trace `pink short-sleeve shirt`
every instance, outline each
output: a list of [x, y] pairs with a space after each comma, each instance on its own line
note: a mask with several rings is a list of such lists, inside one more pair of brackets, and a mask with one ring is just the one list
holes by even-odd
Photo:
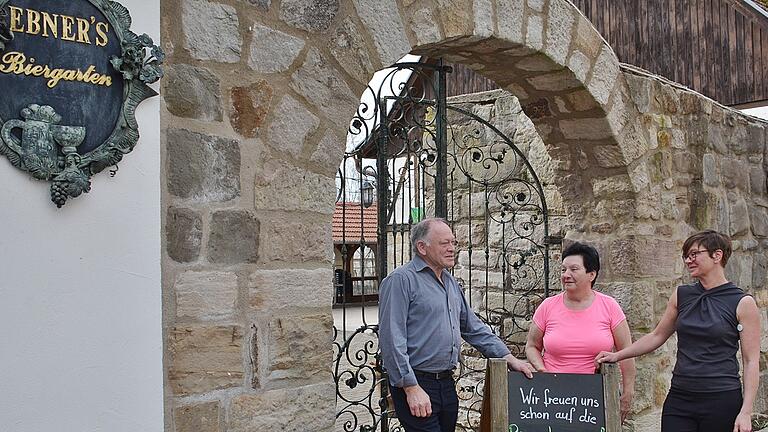
[[581, 373], [590, 374], [595, 372], [594, 357], [601, 351], [612, 351], [614, 347], [613, 330], [626, 318], [619, 304], [611, 297], [595, 291], [595, 299], [587, 309], [577, 311], [568, 309], [564, 304], [562, 293], [544, 300], [534, 313], [533, 321], [543, 332], [543, 358], [545, 367], [548, 372], [565, 373]]

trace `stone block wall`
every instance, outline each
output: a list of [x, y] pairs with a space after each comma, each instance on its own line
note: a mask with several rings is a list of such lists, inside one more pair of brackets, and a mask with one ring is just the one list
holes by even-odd
[[[627, 223], [637, 235], [621, 240], [613, 240], [592, 236], [608, 255], [608, 272], [600, 288], [617, 298], [625, 310], [635, 338], [651, 331], [663, 312], [669, 295], [676, 285], [690, 281], [680, 256], [683, 239], [697, 230], [711, 228], [728, 234], [733, 238], [734, 253], [726, 268], [728, 278], [754, 296], [760, 308], [764, 337], [767, 323], [768, 289], [765, 283], [768, 251], [766, 175], [768, 164], [766, 131], [768, 123], [723, 106], [703, 96], [669, 81], [626, 66], [623, 71], [630, 89], [630, 95], [640, 112], [639, 123], [649, 138], [649, 150], [631, 169], [631, 183], [644, 188], [636, 195]], [[650, 430], [657, 420], [671, 377], [676, 343], [674, 338], [657, 351], [638, 360], [637, 398], [633, 407], [635, 414], [634, 430]], [[766, 372], [761, 370], [761, 381], [755, 413], [767, 410]], [[600, 210], [617, 218], [628, 212], [622, 203], [599, 202]], [[768, 346], [764, 341], [761, 345], [761, 365], [768, 359]], [[612, 282], [618, 273], [632, 276], [625, 282]]]
[[[636, 338], [652, 330], [663, 312], [669, 295], [677, 284], [689, 281], [680, 259], [682, 240], [697, 229], [713, 228], [730, 235], [734, 240], [734, 254], [727, 268], [729, 278], [755, 296], [762, 310], [766, 307], [766, 261], [768, 241], [764, 223], [768, 215], [765, 159], [767, 122], [728, 108], [668, 81], [627, 66], [623, 71], [629, 84], [631, 96], [640, 110], [642, 127], [650, 135], [650, 150], [634, 170], [644, 177], [634, 180], [648, 186], [635, 208], [620, 201], [605, 199], [599, 202], [598, 218], [634, 225], [639, 235], [629, 239], [611, 240], [610, 235], [601, 235], [599, 226], [588, 235], [575, 228], [562, 204], [563, 198], [555, 187], [552, 162], [530, 120], [520, 109], [516, 97], [505, 91], [493, 91], [451, 98], [449, 102], [481, 116], [495, 126], [514, 125], [508, 132], [541, 179], [551, 208], [552, 233], [590, 241], [600, 249], [606, 271], [602, 272], [597, 288], [616, 297], [624, 308]], [[652, 425], [667, 391], [674, 361], [675, 340], [656, 352], [638, 360], [639, 371], [635, 418], [628, 429], [647, 430], [645, 424]], [[472, 294], [478, 313], [485, 313], [485, 284], [476, 279]], [[498, 277], [491, 277], [489, 309], [508, 307], [515, 303], [509, 291], [504, 305], [493, 301], [493, 291], [503, 283]], [[467, 251], [461, 251], [456, 273], [458, 277], [467, 274]], [[763, 384], [756, 412], [766, 411], [766, 396]], [[491, 234], [487, 240], [492, 251], [498, 252], [498, 239]], [[556, 274], [559, 263], [553, 260], [553, 290], [559, 290]], [[616, 185], [606, 181], [601, 187], [606, 196]], [[616, 272], [629, 274], [631, 280], [616, 282]], [[463, 208], [456, 210], [459, 219], [469, 211]], [[472, 217], [483, 219], [485, 213], [479, 209]], [[469, 237], [460, 229], [456, 229], [460, 240]], [[528, 322], [520, 319], [516, 325], [526, 329]], [[524, 343], [524, 339], [511, 338], [510, 343]], [[475, 232], [476, 243], [486, 240]], [[763, 356], [768, 360], [766, 349], [763, 345]], [[763, 324], [768, 322], [763, 310]], [[610, 163], [603, 159], [598, 165]]]
[[[628, 312], [635, 337], [651, 328], [663, 310], [668, 293], [684, 276], [678, 249], [682, 240], [695, 229], [713, 226], [733, 234], [738, 246], [729, 275], [756, 295], [762, 307], [768, 300], [764, 285], [766, 261], [765, 125], [652, 77], [622, 69], [611, 49], [578, 10], [565, 0], [162, 0], [162, 45], [168, 54], [167, 74], [162, 83], [163, 233], [163, 286], [165, 358], [166, 431], [291, 431], [311, 425], [312, 431], [331, 431], [334, 426], [336, 395], [331, 376], [332, 218], [335, 198], [334, 175], [341, 159], [348, 123], [358, 108], [358, 98], [372, 74], [410, 52], [467, 64], [516, 96], [542, 140], [567, 219], [567, 237], [596, 243], [606, 258], [602, 289], [617, 296]], [[641, 361], [634, 431], [657, 431], [659, 409], [669, 377], [672, 343]]]

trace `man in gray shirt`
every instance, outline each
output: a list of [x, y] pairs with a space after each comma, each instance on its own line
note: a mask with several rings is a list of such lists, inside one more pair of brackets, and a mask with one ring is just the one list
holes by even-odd
[[413, 260], [396, 269], [382, 281], [380, 290], [379, 323], [379, 340], [383, 362], [389, 376], [390, 389], [398, 418], [406, 432], [454, 432], [458, 413], [458, 400], [452, 373], [458, 362], [462, 337], [487, 357], [504, 358], [510, 369], [520, 371], [531, 379], [534, 368], [528, 363], [515, 358], [506, 346], [473, 312], [456, 281], [447, 270], [454, 265], [456, 240], [449, 225], [444, 219], [428, 218], [413, 226], [411, 233]]

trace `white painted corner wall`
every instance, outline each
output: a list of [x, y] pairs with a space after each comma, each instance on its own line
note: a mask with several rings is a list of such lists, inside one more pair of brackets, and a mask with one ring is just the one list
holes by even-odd
[[[163, 430], [163, 385], [161, 316], [160, 137], [159, 97], [141, 103], [136, 113], [141, 137], [134, 151], [124, 158], [114, 179], [106, 171], [94, 176], [91, 193], [71, 200], [60, 210], [49, 201], [48, 185], [14, 168], [4, 157], [0, 157], [0, 367], [0, 431], [27, 432], [58, 431], [85, 432], [151, 432]], [[121, 0], [133, 16], [132, 30], [138, 34], [147, 33], [159, 44], [160, 0]]]

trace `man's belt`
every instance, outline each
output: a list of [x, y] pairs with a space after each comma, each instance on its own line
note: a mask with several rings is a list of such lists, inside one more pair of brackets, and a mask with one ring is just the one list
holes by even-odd
[[437, 380], [448, 378], [452, 378], [454, 369], [450, 369], [438, 372], [431, 372], [414, 370], [414, 374], [418, 377], [418, 376], [430, 378]]

